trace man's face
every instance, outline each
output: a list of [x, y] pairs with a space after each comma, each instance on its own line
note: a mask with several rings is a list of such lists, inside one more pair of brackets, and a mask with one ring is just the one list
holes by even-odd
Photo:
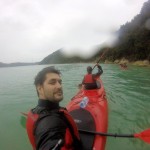
[[41, 99], [45, 99], [50, 101], [57, 102], [61, 101], [63, 98], [63, 92], [61, 82], [62, 82], [61, 78], [58, 74], [54, 73], [47, 73], [45, 79], [44, 83], [42, 85], [38, 85], [37, 88], [37, 89], [39, 93], [39, 98]]

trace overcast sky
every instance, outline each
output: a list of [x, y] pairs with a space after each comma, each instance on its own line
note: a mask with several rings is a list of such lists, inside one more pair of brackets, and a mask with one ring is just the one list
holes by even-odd
[[55, 51], [61, 48], [65, 49], [66, 53], [70, 54], [76, 53], [87, 56], [91, 55], [95, 47], [107, 41], [111, 42], [110, 41], [115, 38], [113, 36], [115, 31], [119, 29], [120, 25], [124, 24], [128, 21], [131, 21], [135, 15], [139, 14], [143, 4], [146, 0], [0, 0], [0, 62], [8, 63], [13, 62], [34, 62], [41, 61], [45, 57]]

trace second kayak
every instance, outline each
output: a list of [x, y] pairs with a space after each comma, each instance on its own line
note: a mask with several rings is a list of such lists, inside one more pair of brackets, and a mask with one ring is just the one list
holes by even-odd
[[99, 89], [95, 89], [89, 90], [84, 89], [84, 86], [82, 86], [82, 87], [78, 93], [73, 97], [67, 106], [67, 108], [77, 125], [80, 135], [84, 150], [104, 150], [105, 148], [106, 138], [107, 137], [94, 134], [91, 134], [87, 131], [94, 132], [107, 132], [108, 122], [108, 108], [106, 96], [103, 84], [101, 80], [99, 78], [100, 85], [101, 85]]

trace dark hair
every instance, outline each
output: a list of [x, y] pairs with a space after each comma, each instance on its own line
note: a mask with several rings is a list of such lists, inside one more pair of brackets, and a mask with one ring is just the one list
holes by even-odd
[[87, 72], [90, 73], [92, 73], [92, 67], [90, 66], [87, 67]]
[[35, 86], [40, 85], [42, 85], [45, 80], [46, 74], [49, 73], [55, 73], [59, 75], [61, 74], [59, 70], [56, 70], [54, 66], [52, 66], [44, 68], [36, 75], [34, 83]]

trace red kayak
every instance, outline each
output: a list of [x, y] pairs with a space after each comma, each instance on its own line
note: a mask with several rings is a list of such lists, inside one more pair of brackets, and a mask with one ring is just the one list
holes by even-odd
[[79, 92], [73, 97], [67, 106], [67, 108], [69, 112], [74, 119], [78, 127], [80, 134], [81, 140], [83, 145], [83, 149], [86, 150], [104, 150], [105, 148], [106, 138], [107, 137], [94, 134], [90, 134], [90, 132], [102, 132], [106, 133], [107, 132], [108, 122], [108, 108], [106, 96], [103, 84], [101, 80], [99, 78], [99, 80], [101, 87], [98, 89], [86, 90], [83, 85]]

